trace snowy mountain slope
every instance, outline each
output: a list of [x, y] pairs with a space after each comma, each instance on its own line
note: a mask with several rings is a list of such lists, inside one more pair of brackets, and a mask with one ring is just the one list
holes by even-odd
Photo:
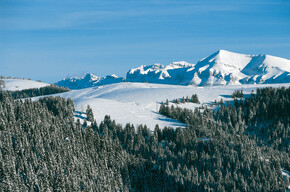
[[224, 50], [220, 50], [201, 60], [195, 65], [184, 61], [174, 62], [169, 65], [165, 66], [161, 64], [147, 65], [149, 66], [143, 65], [137, 68], [129, 70], [126, 75], [126, 79], [115, 75], [111, 75], [104, 77], [99, 77], [89, 74], [82, 78], [68, 78], [56, 83], [59, 86], [64, 86], [73, 89], [79, 89], [127, 81], [128, 82], [145, 82], [162, 84], [179, 85], [213, 86], [222, 85], [258, 84], [265, 83], [271, 84], [274, 83], [290, 83], [290, 60], [285, 59], [269, 55], [248, 55], [236, 53]]
[[241, 71], [247, 75], [255, 75], [264, 74], [268, 72], [273, 72], [275, 73], [281, 71], [286, 71], [290, 72], [290, 61], [286, 59], [278, 57], [267, 55], [260, 55], [256, 56], [252, 56], [251, 62]]
[[95, 118], [99, 124], [103, 119], [105, 115], [109, 115], [119, 123], [123, 125], [130, 122], [136, 126], [139, 124], [146, 124], [152, 131], [157, 123], [162, 128], [166, 126], [179, 127], [179, 126], [183, 127], [184, 124], [172, 119], [163, 116], [157, 113], [161, 102], [165, 102], [167, 99], [171, 100], [185, 96], [190, 96], [193, 94], [197, 94], [201, 103], [201, 104], [186, 103], [180, 106], [184, 107], [194, 109], [195, 107], [222, 99], [226, 101], [232, 100], [230, 96], [233, 92], [235, 90], [243, 88], [244, 94], [249, 94], [258, 87], [263, 87], [270, 86], [277, 87], [284, 86], [289, 87], [290, 83], [286, 84], [276, 84], [270, 85], [266, 84], [258, 85], [235, 85], [207, 87], [181, 86], [173, 85], [142, 83], [131, 83], [127, 82], [123, 83], [120, 83], [82, 89], [72, 91], [59, 94], [62, 97], [74, 99], [76, 111], [80, 111], [85, 112], [87, 105], [90, 105], [93, 110]]
[[56, 85], [61, 86], [67, 87], [71, 89], [80, 89], [97, 86], [103, 85], [107, 84], [118, 83], [123, 81], [123, 77], [119, 77], [113, 74], [114, 75], [109, 75], [105, 77], [98, 77], [92, 74], [87, 74], [85, 77], [81, 78], [68, 78], [60, 81], [56, 83]]
[[254, 83], [271, 83], [290, 82], [290, 61], [286, 59], [268, 55], [259, 55], [254, 57], [253, 57], [251, 61], [242, 71], [242, 72], [250, 77], [250, 80], [247, 81], [251, 83], [254, 81]]
[[148, 82], [152, 83], [173, 84], [182, 84], [181, 79], [182, 81], [184, 74], [185, 76], [188, 71], [190, 71], [194, 68], [194, 64], [191, 64], [184, 61], [179, 61], [181, 62], [174, 62], [171, 64], [167, 66], [161, 65], [162, 64], [157, 64], [146, 66], [143, 65], [135, 69], [130, 69], [126, 76], [126, 81], [131, 82]]
[[148, 66], [142, 66], [138, 68], [130, 70], [127, 74], [127, 81], [134, 82], [145, 82], [156, 83], [171, 84], [188, 85], [190, 84], [199, 86], [226, 85], [233, 85], [253, 83], [286, 83], [290, 82], [290, 60], [285, 59], [268, 55], [248, 55], [235, 53], [223, 50], [220, 50], [208, 57], [201, 60], [195, 65], [192, 64], [188, 65], [180, 65], [176, 68], [172, 68], [169, 66], [160, 65], [158, 68], [156, 65]]
[[13, 91], [26, 89], [37, 88], [43, 87], [49, 85], [49, 84], [41, 82], [31, 80], [19, 79], [0, 79], [3, 80], [5, 83], [5, 88], [4, 86], [3, 90]]
[[248, 77], [240, 71], [251, 61], [251, 56], [234, 53], [222, 50], [219, 51], [204, 59], [203, 59], [196, 64], [194, 71], [201, 80], [198, 85], [213, 85], [236, 84], [240, 84], [238, 80]]

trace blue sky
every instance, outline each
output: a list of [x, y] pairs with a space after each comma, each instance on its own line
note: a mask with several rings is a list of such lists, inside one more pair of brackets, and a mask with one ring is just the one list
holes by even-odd
[[213, 1], [158, 0], [134, 1], [125, 0], [119, 1], [108, 0], [104, 1], [94, 0], [79, 1], [73, 0], [0, 0], [0, 64], [1, 70], [0, 75], [30, 78], [52, 83], [68, 76], [80, 76], [89, 72], [98, 76], [102, 76], [113, 73], [123, 77], [130, 68], [157, 63], [168, 64], [174, 61], [183, 60], [194, 63], [220, 49], [247, 54], [269, 54], [290, 59], [290, 0], [275, 0]]

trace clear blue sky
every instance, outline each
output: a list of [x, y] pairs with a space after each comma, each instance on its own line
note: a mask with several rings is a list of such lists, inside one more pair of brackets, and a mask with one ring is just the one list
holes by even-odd
[[290, 0], [258, 0], [229, 1], [219, 0], [209, 1], [203, 0], [199, 1], [171, 0], [136, 0], [132, 1], [124, 0], [115, 1], [111, 0], [78, 0], [0, 0], [0, 75], [30, 78], [37, 80], [41, 80], [52, 83], [70, 75], [83, 75], [89, 72], [98, 76], [102, 76], [113, 73], [123, 77], [130, 68], [157, 63], [168, 64], [174, 61], [183, 60], [194, 63], [220, 49], [247, 54], [258, 54], [263, 53], [282, 57], [290, 59]]

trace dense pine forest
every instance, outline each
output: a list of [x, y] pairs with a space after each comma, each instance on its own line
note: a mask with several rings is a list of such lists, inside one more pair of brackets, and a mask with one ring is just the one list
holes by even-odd
[[15, 97], [11, 92], [0, 91], [0, 190], [5, 191], [284, 191], [289, 185], [289, 179], [283, 178], [281, 168], [290, 171], [289, 142], [289, 116], [290, 106], [289, 102], [290, 88], [266, 88], [257, 90], [257, 94], [241, 100], [234, 99], [233, 103], [222, 105], [215, 109], [193, 110], [185, 109], [164, 104], [160, 108], [160, 113], [188, 124], [185, 129], [175, 129], [168, 127], [161, 129], [156, 125], [153, 133], [144, 124], [136, 127], [128, 123], [125, 127], [116, 124], [108, 115], [99, 125], [94, 121], [92, 110], [88, 107], [87, 111], [89, 123], [85, 121], [82, 125], [79, 120], [75, 121], [73, 116], [74, 104], [72, 100], [59, 97], [49, 97], [41, 98], [37, 101], [14, 99], [22, 96]]
[[[258, 143], [273, 147], [281, 151], [290, 152], [290, 118], [289, 114], [290, 108], [290, 88], [276, 88], [276, 89], [269, 87], [270, 88], [257, 89], [257, 94], [252, 94], [244, 99], [238, 100], [235, 96], [238, 94], [243, 96], [242, 92], [237, 91], [233, 92], [234, 102], [227, 105], [222, 105], [216, 110], [205, 109], [202, 114], [198, 109], [194, 111], [187, 109], [176, 107], [173, 105], [170, 106], [168, 102], [162, 103], [159, 112], [164, 115], [188, 124], [188, 126], [195, 130], [194, 136], [202, 137], [211, 136], [215, 134], [213, 131], [218, 131], [219, 135], [222, 131], [228, 134], [246, 134], [255, 139]], [[209, 126], [203, 124], [208, 124], [208, 121], [214, 121], [217, 123]], [[212, 126], [219, 126], [216, 128], [212, 129]], [[202, 123], [203, 120], [207, 122]]]
[[27, 89], [16, 91], [9, 91], [11, 95], [14, 99], [19, 99], [31, 97], [42, 96], [47, 95], [60, 93], [70, 91], [70, 89], [65, 87], [60, 87], [54, 84], [52, 84], [47, 86], [38, 88]]

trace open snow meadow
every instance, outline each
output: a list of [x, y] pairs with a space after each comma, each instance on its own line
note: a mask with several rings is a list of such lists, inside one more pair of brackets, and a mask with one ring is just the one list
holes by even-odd
[[[103, 120], [105, 115], [109, 115], [118, 123], [124, 125], [128, 123], [134, 124], [136, 126], [141, 124], [146, 125], [153, 131], [156, 124], [157, 124], [162, 128], [166, 126], [175, 127], [183, 127], [186, 125], [176, 120], [171, 119], [160, 114], [158, 112], [161, 102], [165, 102], [167, 98], [169, 101], [187, 96], [191, 97], [192, 94], [197, 94], [201, 104], [188, 103], [178, 104], [179, 106], [191, 109], [205, 105], [209, 106], [216, 100], [218, 101], [222, 99], [225, 102], [232, 100], [231, 95], [235, 90], [242, 89], [245, 95], [249, 95], [253, 91], [255, 92], [256, 88], [269, 87], [283, 87], [281, 86], [289, 87], [290, 83], [280, 84], [261, 84], [257, 85], [253, 84], [239, 85], [234, 85], [203, 87], [171, 85], [143, 83], [127, 83], [120, 83], [69, 91], [58, 95], [65, 98], [72, 98], [75, 103], [75, 109], [79, 112], [85, 112], [88, 104], [93, 109], [94, 116], [98, 123]], [[78, 118], [83, 119], [77, 112], [75, 117]]]
[[42, 82], [30, 80], [22, 79], [3, 79], [5, 86], [4, 85], [3, 90], [12, 91], [18, 91], [26, 89], [38, 88], [43, 87], [49, 85], [49, 84]]

